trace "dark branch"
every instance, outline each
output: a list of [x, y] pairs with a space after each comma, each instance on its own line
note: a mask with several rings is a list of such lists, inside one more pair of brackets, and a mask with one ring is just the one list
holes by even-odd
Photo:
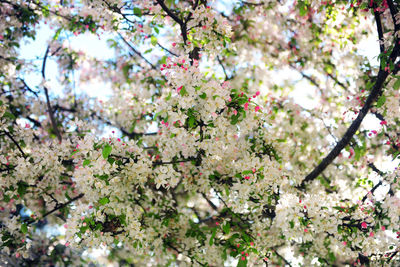
[[[62, 139], [61, 133], [57, 127], [57, 125], [51, 105], [47, 87], [43, 85], [45, 94], [47, 106], [52, 127], [60, 143], [61, 143]], [[41, 71], [43, 80], [45, 80], [46, 79], [45, 72], [47, 57], [49, 52], [50, 46], [47, 46], [47, 48], [44, 57]]]
[[160, 44], [161, 43], [157, 42], [157, 45], [162, 49], [166, 51], [170, 54], [176, 57], [178, 57], [178, 55], [168, 49]]
[[119, 36], [128, 47], [137, 55], [141, 58], [147, 63], [151, 66], [152, 69], [156, 69], [156, 66], [154, 65], [147, 59], [135, 48], [119, 33], [118, 34]]
[[[313, 180], [320, 175], [333, 160], [338, 156], [342, 149], [346, 147], [349, 143], [351, 139], [358, 129], [361, 123], [371, 107], [376, 98], [381, 94], [383, 85], [389, 73], [382, 69], [380, 69], [375, 83], [373, 88], [370, 94], [364, 104], [357, 117], [350, 126], [342, 138], [331, 151], [314, 170], [307, 175], [301, 184], [302, 189], [306, 183]], [[390, 61], [394, 63], [399, 54], [400, 47], [396, 38], [396, 44], [390, 56]]]
[[5, 135], [8, 136], [17, 147], [18, 149], [21, 153], [24, 158], [26, 158], [26, 155], [19, 144], [14, 138], [8, 131], [4, 131]]
[[[49, 211], [44, 214], [43, 213], [42, 219], [43, 219], [47, 216], [62, 208], [83, 197], [85, 195], [82, 193], [77, 196], [62, 204], [56, 204], [55, 208]], [[31, 224], [35, 221], [30, 221], [26, 224]]]
[[374, 15], [376, 22], [377, 29], [379, 41], [380, 51], [382, 53], [384, 53], [385, 49], [384, 44], [384, 39], [383, 34], [382, 23], [380, 17], [380, 13], [378, 11], [374, 11]]
[[397, 8], [394, 4], [392, 0], [387, 0], [388, 6], [389, 6], [389, 10], [390, 10], [393, 22], [394, 26], [395, 24], [395, 30], [394, 28], [395, 33], [400, 30], [400, 24], [398, 23], [396, 23], [396, 18], [395, 18], [398, 12]]
[[221, 67], [223, 71], [225, 76], [225, 80], [229, 80], [231, 79], [227, 74], [225, 67], [222, 62], [219, 56], [217, 56], [217, 60]]
[[169, 16], [175, 21], [179, 24], [182, 25], [185, 23], [174, 13], [166, 6], [163, 0], [157, 0], [157, 2], [161, 7], [168, 15]]
[[218, 211], [218, 207], [209, 199], [207, 197], [203, 192], [202, 194], [203, 198], [205, 198], [208, 204], [216, 211]]
[[347, 90], [346, 84], [345, 86], [342, 82], [341, 82], [335, 77], [331, 74], [329, 73], [327, 73], [328, 77], [330, 77], [333, 81], [334, 79], [335, 83], [342, 87], [343, 89]]

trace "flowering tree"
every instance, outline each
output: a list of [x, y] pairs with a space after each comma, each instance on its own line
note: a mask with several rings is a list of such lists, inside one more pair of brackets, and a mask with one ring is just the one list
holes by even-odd
[[[394, 266], [399, 264], [400, 210], [398, 168], [383, 169], [382, 162], [395, 160], [400, 154], [399, 130], [400, 98], [399, 53], [400, 3], [392, 0], [333, 0], [329, 1], [283, 0], [212, 2], [205, 0], [160, 0], [148, 1], [98, 0], [0, 0], [0, 200], [1, 263], [7, 265], [80, 265], [88, 263], [82, 252], [101, 247], [107, 249], [110, 260], [140, 266], [216, 266], [313, 265], [334, 266], [353, 265]], [[115, 55], [112, 59], [102, 60], [73, 49], [66, 41], [82, 34], [107, 35]], [[43, 58], [35, 63], [19, 55], [20, 42], [35, 38], [37, 28], [45, 23], [51, 27], [53, 37], [43, 49]], [[113, 93], [105, 102], [90, 98], [79, 89], [96, 80], [110, 85]], [[314, 109], [301, 106], [291, 96], [292, 89], [301, 85], [313, 92]], [[378, 66], [372, 65], [359, 51], [360, 43], [371, 37], [376, 39]], [[46, 63], [50, 60], [57, 62], [62, 95], [55, 93], [46, 76]], [[373, 130], [361, 124], [368, 113], [371, 120], [379, 120]], [[28, 84], [27, 77], [37, 73], [43, 78], [40, 84]], [[45, 227], [57, 227], [59, 235], [50, 237]], [[111, 136], [102, 137], [109, 127], [115, 129]]]

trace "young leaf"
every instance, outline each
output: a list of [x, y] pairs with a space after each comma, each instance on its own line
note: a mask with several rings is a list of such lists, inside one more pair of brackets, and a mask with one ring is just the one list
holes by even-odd
[[89, 165], [91, 161], [89, 159], [85, 159], [83, 162], [82, 166], [83, 164], [83, 168], [84, 167]]
[[141, 17], [142, 16], [142, 12], [140, 8], [136, 7], [133, 8], [134, 15], [139, 16], [137, 17]]
[[21, 226], [21, 231], [23, 234], [27, 234], [28, 230], [28, 228], [26, 224], [24, 222]]
[[217, 229], [215, 226], [212, 231], [212, 234], [209, 241], [209, 245], [212, 246], [214, 242], [214, 239], [216, 235], [216, 231]]
[[226, 222], [223, 226], [223, 230], [225, 234], [229, 234], [230, 230], [230, 226], [229, 222]]
[[154, 46], [158, 45], [157, 44], [157, 38], [154, 36], [152, 36], [151, 39], [151, 44]]
[[377, 108], [382, 107], [385, 102], [386, 102], [386, 98], [385, 95], [382, 95], [378, 100], [376, 106]]
[[100, 199], [99, 202], [100, 205], [105, 205], [109, 203], [110, 201], [108, 197], [104, 197]]
[[102, 154], [104, 159], [107, 159], [110, 154], [112, 150], [112, 146], [108, 144], [107, 144], [103, 147]]
[[206, 93], [203, 92], [201, 95], [198, 96], [202, 99], [206, 99], [207, 96]]

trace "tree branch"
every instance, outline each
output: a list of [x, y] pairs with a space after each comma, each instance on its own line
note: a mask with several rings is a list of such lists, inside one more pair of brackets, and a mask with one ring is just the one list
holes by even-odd
[[137, 50], [119, 33], [118, 34], [119, 36], [126, 45], [137, 55], [141, 58], [147, 63], [151, 66], [152, 69], [156, 69], [156, 66], [154, 65], [147, 59]]
[[397, 8], [394, 4], [392, 0], [387, 0], [388, 5], [390, 10], [393, 22], [394, 26], [395, 24], [395, 30], [394, 28], [395, 33], [400, 30], [400, 24], [396, 23], [396, 19], [395, 17], [398, 12]]
[[[62, 208], [83, 197], [85, 195], [82, 193], [77, 196], [62, 204], [56, 204], [55, 208], [49, 211], [44, 214], [43, 215], [41, 219], [43, 219], [47, 216]], [[35, 221], [30, 221], [26, 224], [31, 224]]]
[[[382, 69], [380, 69], [375, 83], [373, 88], [370, 94], [365, 102], [356, 119], [355, 119], [347, 130], [342, 138], [331, 151], [322, 161], [316, 168], [309, 173], [301, 183], [300, 187], [303, 188], [306, 183], [313, 180], [320, 175], [333, 160], [338, 156], [342, 149], [348, 145], [351, 139], [358, 129], [361, 123], [371, 107], [376, 98], [381, 94], [383, 85], [389, 73]], [[395, 41], [396, 42], [395, 46], [389, 58], [390, 61], [395, 62], [395, 59], [398, 57], [400, 48], [397, 37]]]
[[328, 77], [329, 77], [333, 80], [334, 80], [336, 84], [337, 84], [344, 89], [347, 90], [347, 87], [335, 77], [330, 73], [327, 73]]
[[9, 137], [17, 147], [18, 149], [21, 153], [24, 158], [26, 158], [26, 155], [19, 144], [18, 143], [8, 131], [4, 131], [5, 135]]
[[219, 56], [217, 56], [217, 60], [220, 65], [221, 66], [225, 76], [225, 79], [226, 81], [232, 79], [232, 78], [228, 76], [225, 68]]
[[[384, 44], [383, 32], [381, 18], [380, 20], [380, 15], [379, 11], [378, 11], [374, 11], [374, 15], [376, 22], [377, 29], [379, 41], [380, 51], [382, 53], [384, 53], [385, 49]], [[376, 3], [375, 6], [375, 10], [376, 10]]]
[[170, 54], [176, 57], [178, 57], [178, 55], [168, 49], [162, 45], [158, 42], [157, 41], [157, 45], [162, 49], [166, 51]]
[[169, 16], [175, 21], [179, 24], [182, 25], [185, 23], [174, 13], [166, 6], [163, 0], [157, 0], [157, 2], [161, 7], [168, 15]]
[[[44, 89], [46, 100], [47, 106], [52, 127], [60, 143], [61, 143], [62, 139], [61, 133], [57, 127], [57, 125], [51, 105], [47, 87], [44, 84]], [[45, 72], [47, 57], [49, 52], [50, 46], [51, 45], [48, 45], [45, 53], [42, 66], [42, 70], [41, 71], [43, 80], [45, 80], [46, 79]]]

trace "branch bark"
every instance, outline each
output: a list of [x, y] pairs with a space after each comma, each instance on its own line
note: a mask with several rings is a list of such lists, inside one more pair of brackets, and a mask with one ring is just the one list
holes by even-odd
[[[389, 73], [382, 69], [380, 69], [378, 73], [376, 81], [370, 94], [365, 102], [356, 119], [354, 120], [341, 139], [331, 151], [321, 162], [316, 168], [309, 173], [301, 183], [300, 188], [304, 188], [305, 184], [306, 183], [313, 180], [319, 176], [334, 159], [338, 156], [342, 149], [346, 147], [349, 143], [351, 139], [358, 129], [367, 113], [378, 96], [381, 94], [383, 85]], [[389, 59], [391, 62], [395, 62], [395, 60], [399, 55], [400, 47], [399, 43], [398, 38], [395, 39], [396, 43], [391, 54], [390, 55]]]

